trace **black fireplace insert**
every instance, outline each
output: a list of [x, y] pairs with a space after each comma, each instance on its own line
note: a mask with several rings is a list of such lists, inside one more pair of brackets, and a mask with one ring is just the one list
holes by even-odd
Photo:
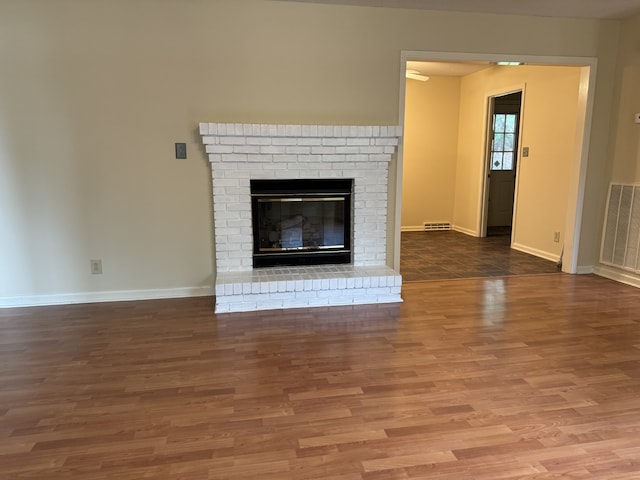
[[351, 204], [353, 179], [294, 179], [290, 180], [251, 180], [253, 240], [253, 268], [265, 267], [299, 265], [342, 264], [351, 262]]

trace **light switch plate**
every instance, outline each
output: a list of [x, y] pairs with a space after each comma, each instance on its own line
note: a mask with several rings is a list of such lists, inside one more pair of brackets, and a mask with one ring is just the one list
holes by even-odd
[[522, 156], [524, 157], [528, 157], [529, 155], [529, 147], [523, 147], [522, 152]]
[[175, 143], [175, 155], [176, 159], [187, 159], [186, 143]]

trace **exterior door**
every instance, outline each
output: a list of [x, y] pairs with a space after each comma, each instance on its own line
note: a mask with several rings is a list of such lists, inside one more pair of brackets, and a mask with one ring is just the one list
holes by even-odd
[[512, 223], [517, 161], [519, 125], [520, 117], [521, 91], [513, 94], [493, 98], [494, 105], [491, 126], [491, 140], [489, 154], [489, 195], [487, 227], [511, 227]]

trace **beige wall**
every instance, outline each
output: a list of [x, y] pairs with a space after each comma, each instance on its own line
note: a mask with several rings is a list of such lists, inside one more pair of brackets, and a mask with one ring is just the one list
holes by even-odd
[[[455, 226], [478, 233], [480, 218], [485, 141], [484, 121], [488, 96], [524, 88], [523, 123], [521, 134], [521, 146], [530, 148], [529, 158], [519, 158], [515, 222], [513, 226], [513, 246], [550, 258], [559, 258], [563, 241], [567, 210], [571, 168], [576, 159], [575, 139], [581, 67], [560, 67], [523, 66], [519, 67], [496, 67], [463, 77], [461, 95], [459, 155], [456, 179]], [[561, 232], [561, 242], [555, 244], [553, 234], [557, 231]]]
[[460, 86], [460, 77], [433, 77], [427, 82], [407, 80], [405, 101], [403, 174], [402, 191], [402, 228], [419, 227], [425, 222], [452, 222], [453, 215], [458, 129]]
[[[234, 122], [398, 124], [401, 50], [516, 53], [536, 55], [609, 56], [614, 53], [607, 42], [616, 32], [617, 24], [594, 21], [332, 6], [260, 0], [0, 0], [0, 233], [0, 300], [6, 304], [23, 297], [26, 303], [73, 299], [82, 292], [130, 292], [134, 298], [147, 292], [188, 293], [207, 291], [214, 280], [210, 172], [195, 130], [199, 121]], [[609, 89], [598, 91], [596, 115], [606, 124]], [[189, 160], [173, 160], [173, 142], [187, 141]], [[94, 277], [88, 272], [90, 258], [103, 259], [104, 275]], [[593, 149], [608, 144], [607, 132], [598, 129], [591, 138]], [[600, 70], [602, 85], [612, 84], [612, 65]], [[595, 237], [600, 233], [593, 227], [582, 236]]]
[[[617, 57], [602, 59], [612, 63], [617, 60], [615, 81], [610, 85], [609, 107], [612, 113], [610, 124], [600, 124], [593, 127], [609, 130], [611, 141], [607, 149], [596, 152], [604, 161], [590, 165], [587, 189], [591, 192], [599, 192], [601, 197], [605, 197], [608, 191], [609, 181], [623, 183], [640, 183], [640, 125], [634, 122], [634, 115], [640, 111], [640, 93], [637, 87], [640, 81], [640, 52], [638, 48], [640, 41], [640, 14], [623, 21], [620, 31]], [[640, 277], [630, 272], [620, 271], [598, 264], [595, 271], [607, 277], [640, 286]], [[598, 209], [593, 208], [593, 215], [585, 218], [582, 229], [587, 232], [594, 223], [601, 227], [604, 222], [604, 208], [600, 204]], [[585, 207], [588, 208], [595, 193], [585, 200]], [[601, 229], [597, 238], [598, 254], [602, 235]]]
[[[559, 257], [563, 244], [572, 164], [576, 159], [575, 143], [580, 67], [554, 67], [526, 66], [522, 67], [495, 67], [462, 78], [434, 77], [428, 82], [407, 81], [405, 128], [402, 226], [418, 226], [424, 221], [451, 221], [457, 229], [479, 235], [485, 146], [485, 124], [487, 97], [526, 87], [524, 111], [523, 146], [530, 146], [531, 157], [521, 159], [516, 222], [514, 226], [514, 245], [532, 253], [555, 259]], [[561, 243], [554, 243], [552, 234], [561, 231]]]
[[640, 124], [634, 123], [634, 114], [640, 112], [640, 54], [638, 46], [640, 42], [640, 15], [624, 22], [620, 39], [620, 50], [618, 64], [618, 74], [619, 78], [617, 106], [614, 118], [615, 123], [613, 151], [613, 162], [612, 181], [628, 183], [635, 183], [640, 182]]

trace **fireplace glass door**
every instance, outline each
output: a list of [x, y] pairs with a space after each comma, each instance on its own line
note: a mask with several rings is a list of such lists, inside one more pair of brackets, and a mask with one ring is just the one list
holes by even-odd
[[283, 183], [271, 181], [265, 185], [256, 186], [252, 181], [252, 206], [254, 241], [254, 267], [284, 265], [298, 265], [336, 263], [348, 263], [350, 259], [350, 216], [351, 182], [347, 185], [340, 181], [337, 186], [330, 181], [296, 180]]

